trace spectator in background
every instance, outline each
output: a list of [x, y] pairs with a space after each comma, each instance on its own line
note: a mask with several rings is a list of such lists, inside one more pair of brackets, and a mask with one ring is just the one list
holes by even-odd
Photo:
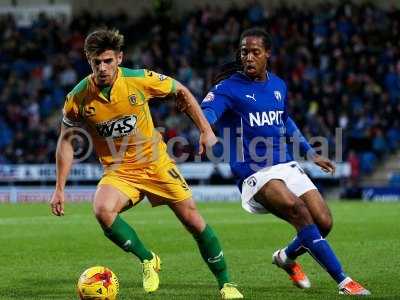
[[264, 9], [262, 5], [256, 0], [253, 0], [249, 2], [249, 5], [247, 11], [247, 17], [251, 24], [256, 26], [261, 25], [264, 21]]
[[373, 150], [377, 157], [382, 158], [382, 157], [387, 151], [388, 147], [386, 141], [386, 140], [382, 131], [379, 127], [376, 131], [372, 141], [372, 146]]
[[387, 90], [389, 93], [391, 102], [396, 103], [400, 101], [400, 60], [395, 64], [391, 64], [389, 67], [389, 71], [385, 77], [385, 86]]
[[353, 183], [357, 182], [360, 176], [360, 161], [354, 150], [350, 150], [349, 155], [348, 153], [347, 161], [349, 162], [351, 170], [351, 173], [350, 178]]
[[[156, 14], [146, 13], [134, 20], [123, 14], [109, 15], [95, 15], [85, 12], [75, 16], [69, 24], [62, 19], [48, 17], [43, 14], [29, 28], [19, 28], [12, 16], [0, 16], [0, 115], [4, 119], [0, 124], [6, 130], [0, 137], [0, 152], [10, 163], [27, 162], [28, 158], [23, 154], [19, 155], [9, 154], [16, 152], [14, 140], [22, 134], [22, 140], [31, 137], [24, 124], [33, 129], [58, 113], [67, 90], [89, 71], [82, 53], [83, 38], [91, 26], [102, 24], [118, 24], [122, 31], [129, 35], [128, 39], [135, 42], [127, 45], [126, 50], [129, 65], [136, 67], [160, 67], [159, 71], [178, 76], [193, 89], [197, 98], [201, 99], [210, 86], [214, 67], [233, 58], [240, 31], [253, 24], [269, 27], [276, 46], [271, 68], [287, 82], [292, 95], [291, 111], [302, 131], [310, 135], [327, 136], [334, 141], [335, 126], [343, 127], [343, 145], [357, 144], [361, 140], [371, 140], [369, 148], [354, 148], [361, 161], [361, 170], [373, 171], [372, 161], [398, 148], [400, 132], [398, 117], [400, 113], [400, 49], [397, 44], [400, 39], [399, 9], [386, 11], [371, 4], [358, 4], [350, 3], [336, 4], [324, 2], [307, 7], [292, 7], [278, 6], [267, 13], [259, 1], [249, 1], [246, 6], [223, 9], [209, 4], [195, 8], [179, 18], [171, 18], [171, 1], [154, 1], [157, 8]], [[47, 153], [46, 162], [54, 162], [50, 147], [45, 149], [27, 148], [25, 152], [33, 154], [29, 161], [38, 163], [43, 151]], [[155, 119], [162, 125], [171, 113], [167, 104], [159, 104], [153, 110], [157, 110]], [[46, 128], [48, 137], [58, 129], [56, 124]], [[147, 28], [147, 33], [138, 34], [134, 29], [141, 26]], [[377, 134], [373, 128], [380, 128], [381, 133]], [[181, 131], [186, 135], [191, 129]]]

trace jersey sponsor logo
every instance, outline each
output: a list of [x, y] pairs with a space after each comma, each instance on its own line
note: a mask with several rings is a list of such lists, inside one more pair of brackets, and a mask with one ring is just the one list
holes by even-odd
[[215, 263], [220, 261], [223, 257], [223, 251], [221, 251], [217, 256], [208, 258], [207, 261], [210, 263]]
[[255, 94], [254, 93], [251, 95], [247, 95], [249, 94], [245, 95], [245, 97], [253, 100], [256, 101]]
[[119, 119], [107, 121], [102, 123], [96, 124], [96, 129], [99, 135], [105, 138], [110, 138], [108, 137], [117, 138], [133, 134], [136, 130], [136, 126], [137, 118], [134, 114], [130, 116], [126, 116]]
[[247, 183], [250, 187], [254, 187], [257, 183], [257, 179], [253, 176], [251, 176], [247, 181]]
[[129, 102], [133, 105], [135, 105], [136, 104], [137, 98], [135, 94], [130, 95], [128, 96]]
[[249, 113], [249, 120], [251, 127], [257, 126], [261, 126], [270, 125], [268, 126], [275, 125], [279, 125], [283, 124], [282, 118], [283, 112], [284, 111], [279, 110], [277, 111], [272, 111], [264, 112], [266, 111], [261, 112]]
[[215, 97], [214, 93], [213, 92], [209, 92], [203, 100], [202, 102], [204, 103], [213, 101]]
[[274, 91], [274, 95], [277, 101], [281, 101], [282, 99], [282, 97], [280, 91], [276, 91], [278, 90]]

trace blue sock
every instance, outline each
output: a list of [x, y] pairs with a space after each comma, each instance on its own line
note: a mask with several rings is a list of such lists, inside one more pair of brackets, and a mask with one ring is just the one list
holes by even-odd
[[313, 257], [316, 261], [320, 263], [337, 283], [342, 282], [347, 276], [343, 271], [341, 265], [333, 251], [327, 241], [323, 239], [316, 225], [312, 224], [304, 227], [298, 232], [298, 238], [303, 246]]
[[287, 256], [289, 259], [294, 260], [299, 256], [305, 253], [306, 251], [302, 245], [302, 244], [298, 236], [295, 236], [295, 237], [290, 244], [286, 247], [285, 252]]

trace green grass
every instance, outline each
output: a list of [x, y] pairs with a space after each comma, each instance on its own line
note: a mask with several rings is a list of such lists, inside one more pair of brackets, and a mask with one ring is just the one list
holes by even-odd
[[[0, 204], [0, 299], [76, 299], [75, 284], [81, 272], [90, 266], [103, 265], [110, 267], [119, 277], [121, 286], [120, 299], [218, 299], [217, 284], [203, 263], [192, 238], [181, 226], [167, 207], [150, 209], [146, 202], [123, 214], [126, 220], [133, 225], [145, 243], [162, 257], [161, 288], [154, 294], [146, 296], [142, 290], [140, 267], [137, 260], [115, 246], [105, 238], [91, 213], [91, 208], [88, 203], [80, 204], [67, 203], [66, 216], [62, 218], [52, 217], [47, 204]], [[305, 291], [293, 287], [283, 272], [271, 264], [271, 255], [274, 250], [285, 245], [295, 233], [290, 226], [270, 215], [251, 215], [243, 211], [238, 203], [210, 203], [199, 205], [199, 209], [218, 234], [223, 245], [233, 281], [237, 282], [247, 299], [344, 299], [337, 295], [336, 284], [307, 254], [300, 259], [312, 282], [312, 288]], [[346, 270], [352, 277], [365, 284], [373, 293], [373, 299], [400, 299], [400, 288], [398, 282], [400, 266], [400, 228], [399, 224], [400, 203], [375, 203], [331, 202], [335, 224], [329, 240], [342, 262]]]

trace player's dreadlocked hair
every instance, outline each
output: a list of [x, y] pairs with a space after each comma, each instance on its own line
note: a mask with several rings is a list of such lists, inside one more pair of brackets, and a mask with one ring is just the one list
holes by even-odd
[[212, 81], [212, 85], [215, 85], [221, 81], [229, 77], [233, 74], [242, 69], [240, 58], [240, 53], [241, 52], [237, 51], [235, 59], [235, 61], [229, 62], [222, 65], [218, 67], [218, 69], [217, 74], [213, 77]]
[[107, 50], [113, 50], [117, 52], [121, 51], [121, 49], [124, 43], [124, 35], [120, 34], [118, 30], [114, 29], [110, 30], [106, 29], [100, 29], [91, 33], [87, 36], [85, 40], [84, 47], [85, 52], [88, 57], [95, 55], [98, 55]]
[[219, 69], [217, 73], [212, 80], [212, 84], [214, 85], [223, 80], [229, 77], [236, 72], [242, 70], [242, 67], [240, 55], [240, 46], [243, 39], [250, 36], [255, 37], [259, 37], [262, 39], [265, 50], [270, 50], [272, 47], [272, 39], [270, 35], [263, 29], [258, 27], [254, 27], [246, 30], [241, 34], [239, 44], [239, 49], [236, 54], [235, 61], [230, 62], [223, 65], [218, 68]]
[[258, 37], [262, 39], [264, 46], [265, 50], [270, 50], [272, 47], [272, 39], [269, 33], [268, 33], [263, 29], [258, 27], [254, 27], [246, 30], [241, 34], [240, 39], [240, 45], [242, 41], [245, 37], [253, 36], [251, 37]]

